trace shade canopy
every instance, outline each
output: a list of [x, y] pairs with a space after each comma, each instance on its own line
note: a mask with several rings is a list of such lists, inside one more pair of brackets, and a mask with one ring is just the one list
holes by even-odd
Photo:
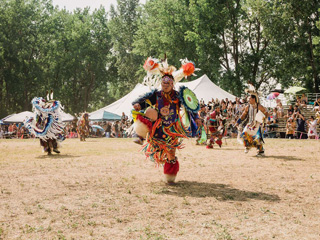
[[89, 114], [89, 120], [93, 121], [97, 121], [114, 120], [121, 120], [121, 116], [118, 115], [104, 110], [102, 111], [100, 111], [95, 113]]
[[29, 117], [33, 117], [34, 115], [34, 113], [29, 111], [25, 111], [23, 112], [19, 112], [21, 113], [14, 114], [9, 117], [4, 119], [3, 122], [6, 123], [23, 123], [24, 120]]
[[295, 94], [302, 91], [306, 90], [306, 88], [294, 86], [295, 87], [291, 87], [287, 89], [284, 93], [289, 94]]
[[[211, 101], [212, 98], [221, 100], [227, 98], [233, 101], [235, 100], [235, 96], [227, 92], [216, 85], [209, 79], [207, 75], [204, 75], [199, 78], [193, 81], [180, 83], [176, 84], [175, 88], [178, 90], [180, 86], [185, 86], [192, 90], [196, 95], [199, 101], [202, 99], [206, 102]], [[144, 94], [151, 91], [149, 87], [141, 84], [137, 84], [133, 90], [126, 95], [120, 99], [111, 104], [93, 112], [90, 114], [95, 114], [104, 110], [113, 113], [120, 115], [124, 112], [127, 116], [131, 116], [131, 110], [133, 109], [132, 102]]]
[[77, 118], [68, 113], [63, 112], [61, 113], [62, 121], [65, 122], [70, 122], [76, 119]]
[[[27, 118], [31, 117], [35, 117], [35, 115], [33, 112], [27, 111], [25, 111], [20, 113], [11, 115], [3, 119], [3, 122], [6, 123], [23, 123], [23, 121]], [[61, 112], [61, 118], [63, 122], [73, 121], [76, 118], [70, 114], [63, 112]]]

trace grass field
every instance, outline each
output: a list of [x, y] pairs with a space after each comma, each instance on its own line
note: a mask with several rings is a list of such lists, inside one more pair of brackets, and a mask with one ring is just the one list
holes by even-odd
[[139, 152], [140, 147], [134, 144], [131, 139], [87, 139], [87, 142], [81, 142], [77, 139], [67, 139], [63, 144], [60, 155], [47, 156], [41, 151], [38, 140], [0, 140], [0, 239], [182, 239], [219, 239], [251, 239], [293, 239], [320, 240], [320, 142], [316, 140], [298, 140], [266, 139], [266, 158], [255, 158], [255, 151], [251, 150], [247, 155], [243, 151], [243, 147], [233, 139], [228, 141], [221, 149], [217, 148], [209, 150], [202, 146], [196, 146], [193, 140], [185, 140], [186, 148], [178, 152], [180, 167], [176, 186], [165, 185], [161, 167], [156, 167]]

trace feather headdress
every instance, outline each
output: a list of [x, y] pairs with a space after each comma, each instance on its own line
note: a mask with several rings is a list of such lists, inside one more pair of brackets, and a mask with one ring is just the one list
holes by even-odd
[[254, 95], [256, 98], [256, 102], [259, 103], [259, 95], [254, 86], [252, 85], [254, 84], [248, 83], [249, 88], [244, 90], [246, 91], [245, 92], [251, 95]]
[[180, 59], [181, 65], [180, 69], [178, 70], [173, 66], [168, 64], [167, 58], [161, 61], [155, 58], [149, 57], [145, 62], [143, 67], [147, 72], [147, 76], [143, 79], [143, 84], [148, 86], [151, 87], [156, 87], [160, 86], [161, 82], [161, 78], [166, 75], [168, 76], [172, 76], [174, 83], [176, 83], [182, 80], [182, 79], [192, 75], [196, 76], [193, 72], [200, 70], [199, 68], [195, 68], [195, 64], [187, 59]]

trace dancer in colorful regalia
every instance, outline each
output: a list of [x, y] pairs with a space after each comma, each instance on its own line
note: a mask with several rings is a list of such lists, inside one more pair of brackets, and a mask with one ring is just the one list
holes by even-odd
[[90, 130], [89, 121], [89, 114], [85, 112], [86, 113], [83, 113], [77, 123], [77, 132], [80, 138], [80, 141], [85, 141], [85, 138], [89, 136], [89, 128]]
[[31, 102], [33, 106], [33, 111], [35, 115], [35, 119], [34, 117], [27, 118], [24, 122], [25, 127], [28, 129], [31, 134], [40, 139], [40, 144], [48, 155], [52, 155], [52, 151], [56, 153], [60, 153], [59, 149], [59, 143], [65, 139], [64, 134], [64, 124], [61, 119], [62, 106], [60, 102], [56, 100], [53, 100], [53, 94], [51, 90], [51, 95], [47, 94], [47, 101], [41, 97], [37, 97], [33, 98]]
[[[142, 144], [143, 139], [147, 141], [142, 150], [148, 158], [160, 165], [164, 165], [164, 174], [168, 183], [173, 183], [179, 170], [179, 162], [176, 156], [176, 149], [182, 149], [182, 140], [179, 138], [186, 138], [196, 133], [197, 125], [201, 126], [201, 121], [198, 116], [199, 104], [198, 100], [193, 92], [189, 89], [185, 87], [180, 87], [179, 91], [174, 90], [174, 84], [184, 77], [189, 76], [195, 71], [194, 64], [186, 59], [182, 61], [182, 65], [181, 69], [177, 71], [174, 67], [167, 64], [167, 60], [161, 62], [153, 58], [148, 58], [143, 66], [147, 70], [148, 74], [143, 82], [154, 82], [153, 87], [158, 84], [156, 79], [158, 79], [161, 85], [161, 90], [154, 90], [141, 97], [132, 103], [134, 108], [133, 114], [135, 130], [139, 138], [136, 142]], [[145, 109], [144, 113], [140, 112]]]
[[266, 110], [259, 102], [259, 98], [258, 94], [253, 86], [249, 84], [249, 89], [246, 90], [247, 93], [250, 94], [249, 101], [249, 105], [245, 107], [245, 109], [243, 113], [234, 126], [238, 126], [244, 120], [248, 117], [248, 122], [244, 128], [242, 133], [238, 135], [239, 141], [243, 142], [245, 149], [245, 153], [249, 152], [250, 148], [255, 147], [257, 148], [257, 155], [258, 157], [266, 155], [263, 146], [264, 143], [261, 128], [262, 123], [263, 123], [265, 118], [269, 116]]
[[221, 114], [220, 110], [220, 106], [216, 106], [214, 111], [210, 114], [210, 117], [208, 117], [208, 124], [210, 133], [210, 137], [209, 141], [207, 145], [207, 149], [213, 148], [214, 143], [218, 144], [218, 145], [221, 149], [222, 143], [222, 139], [224, 131], [223, 117]]
[[207, 138], [207, 129], [205, 123], [205, 119], [207, 114], [206, 109], [206, 105], [204, 103], [200, 103], [200, 109], [198, 113], [199, 117], [201, 121], [202, 126], [199, 129], [198, 127], [197, 136], [198, 136], [196, 140], [196, 145], [206, 144]]

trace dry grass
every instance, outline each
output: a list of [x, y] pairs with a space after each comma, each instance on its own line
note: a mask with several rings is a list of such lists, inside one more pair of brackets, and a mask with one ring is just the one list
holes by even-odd
[[47, 156], [42, 153], [37, 140], [0, 140], [0, 239], [195, 239], [291, 239], [320, 239], [320, 170], [320, 141], [302, 140], [266, 140], [266, 158], [256, 158], [253, 151], [245, 155], [242, 147], [232, 139], [220, 149], [207, 150], [202, 146], [195, 146], [192, 140], [185, 141], [187, 147], [177, 154], [180, 160], [180, 169], [175, 186], [168, 186], [163, 182], [162, 168], [157, 168], [138, 151], [139, 147], [127, 139], [89, 139], [83, 143], [76, 139], [64, 141], [60, 155]]

